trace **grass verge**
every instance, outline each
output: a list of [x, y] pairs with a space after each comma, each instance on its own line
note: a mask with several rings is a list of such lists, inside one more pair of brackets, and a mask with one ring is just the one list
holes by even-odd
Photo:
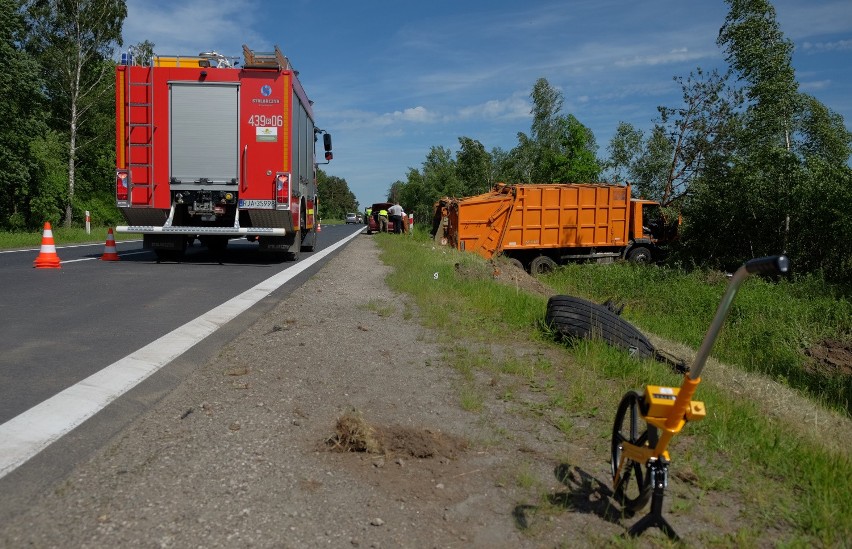
[[[105, 243], [109, 227], [91, 227], [90, 233], [86, 232], [85, 228], [77, 227], [66, 228], [62, 227], [51, 227], [56, 246], [85, 243]], [[0, 249], [14, 249], [37, 248], [41, 245], [44, 230], [37, 232], [0, 232]], [[141, 239], [141, 235], [113, 233], [116, 241]]]
[[[608, 461], [612, 414], [622, 394], [647, 384], [678, 386], [682, 378], [652, 362], [638, 363], [624, 353], [595, 342], [584, 342], [571, 348], [555, 345], [542, 325], [547, 297], [496, 283], [488, 275], [492, 267], [479, 257], [436, 246], [422, 234], [409, 239], [390, 235], [376, 235], [384, 260], [396, 269], [387, 281], [393, 289], [412, 295], [424, 323], [440, 333], [449, 361], [461, 374], [460, 405], [475, 414], [489, 398], [513, 402], [516, 413], [531, 414], [558, 427], [568, 443], [584, 444]], [[783, 421], [768, 412], [768, 403], [704, 380], [697, 395], [711, 413], [705, 421], [689, 424], [671, 447], [678, 470], [689, 472], [695, 498], [675, 500], [671, 510], [687, 517], [712, 498], [737, 502], [741, 510], [736, 529], [722, 522], [718, 532], [702, 533], [699, 544], [728, 546], [743, 545], [843, 546], [852, 535], [852, 487], [849, 445], [840, 450], [819, 444], [819, 437], [802, 438], [803, 425]], [[751, 280], [742, 290], [714, 355], [741, 370], [762, 372], [778, 382], [802, 389], [813, 400], [847, 410], [840, 401], [847, 392], [845, 380], [824, 380], [802, 368], [801, 348], [821, 338], [849, 336], [849, 301], [810, 280], [796, 283]], [[725, 287], [725, 277], [706, 273], [682, 273], [624, 265], [573, 265], [545, 279], [559, 293], [581, 295], [599, 302], [611, 297], [626, 302], [625, 317], [644, 329], [697, 348]], [[565, 354], [558, 367], [545, 356], [522, 363], [494, 346], [512, 346], [517, 341]], [[517, 472], [518, 483], [536, 490], [524, 468]], [[534, 400], [519, 399], [520, 389], [542, 397]], [[580, 430], [574, 427], [587, 423], [592, 428]]]

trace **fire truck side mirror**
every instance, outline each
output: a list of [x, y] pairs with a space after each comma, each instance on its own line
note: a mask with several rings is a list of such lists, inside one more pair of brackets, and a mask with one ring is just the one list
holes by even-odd
[[332, 143], [331, 136], [328, 132], [323, 134], [323, 139], [324, 149], [327, 153], [331, 151], [332, 149]]

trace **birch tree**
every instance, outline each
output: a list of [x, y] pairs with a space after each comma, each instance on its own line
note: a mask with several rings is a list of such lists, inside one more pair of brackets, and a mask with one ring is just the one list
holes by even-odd
[[128, 11], [124, 0], [31, 0], [27, 6], [31, 27], [28, 49], [39, 59], [44, 75], [45, 86], [50, 104], [54, 127], [67, 135], [68, 169], [68, 184], [64, 207], [64, 224], [69, 227], [72, 222], [80, 147], [89, 145], [81, 138], [83, 129], [105, 101], [111, 102], [114, 90], [113, 77], [114, 64], [112, 60], [115, 48], [122, 45], [122, 25]]

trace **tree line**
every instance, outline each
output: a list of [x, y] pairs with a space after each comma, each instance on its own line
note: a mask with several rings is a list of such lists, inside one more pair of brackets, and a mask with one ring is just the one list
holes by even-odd
[[[497, 182], [631, 182], [638, 195], [657, 200], [684, 219], [674, 259], [687, 264], [730, 268], [750, 257], [786, 252], [800, 272], [821, 272], [830, 280], [852, 281], [852, 208], [852, 175], [849, 164], [852, 138], [841, 117], [810, 95], [800, 92], [792, 65], [793, 44], [781, 33], [772, 4], [766, 0], [726, 0], [729, 9], [716, 41], [729, 65], [726, 72], [696, 70], [674, 78], [682, 90], [682, 104], [659, 107], [652, 129], [646, 132], [621, 122], [601, 158], [593, 132], [570, 113], [564, 113], [562, 94], [543, 77], [535, 82], [530, 95], [532, 122], [528, 133], [518, 132], [515, 148], [486, 150], [481, 141], [461, 136], [457, 152], [443, 146], [431, 146], [420, 169], [409, 168], [406, 179], [391, 184], [387, 199], [399, 201], [419, 219], [431, 219], [434, 203], [443, 196], [468, 196], [486, 192]], [[45, 221], [70, 225], [81, 222], [87, 209], [98, 222], [111, 225], [120, 221], [113, 194], [115, 160], [114, 51], [123, 45], [121, 31], [127, 12], [125, 0], [0, 0], [0, 51], [8, 65], [0, 74], [0, 105], [6, 117], [0, 131], [0, 230], [35, 230]], [[325, 217], [339, 217], [359, 207], [345, 179], [318, 171], [320, 209]], [[146, 41], [134, 47], [138, 55], [150, 55], [153, 45]]]
[[32, 230], [47, 221], [69, 225], [82, 222], [86, 210], [106, 225], [119, 221], [120, 215], [114, 204], [115, 147], [114, 64], [112, 56], [115, 47], [122, 45], [121, 30], [127, 10], [124, 0], [0, 0], [0, 52], [7, 65], [0, 73], [0, 104], [5, 120], [0, 130], [0, 230]]
[[608, 157], [600, 159], [594, 133], [571, 114], [562, 113], [562, 94], [543, 77], [536, 81], [530, 94], [532, 121], [529, 134], [518, 133], [517, 145], [508, 151], [496, 147], [489, 152], [476, 138], [460, 137], [457, 153], [444, 146], [432, 146], [420, 169], [410, 168], [405, 181], [395, 181], [388, 190], [388, 200], [398, 200], [419, 219], [431, 219], [435, 202], [443, 196], [469, 196], [486, 192], [496, 183], [630, 182], [638, 195], [659, 201], [671, 215], [682, 215], [683, 222], [672, 259], [683, 265], [734, 268], [750, 257], [787, 253], [798, 272], [819, 272], [831, 281], [852, 281], [852, 171], [849, 166], [852, 138], [841, 117], [810, 95], [800, 91], [792, 65], [793, 43], [782, 34], [773, 5], [765, 0], [726, 0], [729, 9], [716, 41], [728, 65], [727, 72], [695, 70], [687, 76], [673, 77], [682, 90], [682, 104], [658, 107], [659, 116], [648, 133], [622, 122], [607, 146]]

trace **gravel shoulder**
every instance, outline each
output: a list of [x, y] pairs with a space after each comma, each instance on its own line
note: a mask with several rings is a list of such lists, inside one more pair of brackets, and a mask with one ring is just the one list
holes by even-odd
[[[313, 277], [204, 364], [200, 364], [175, 390], [56, 486], [33, 502], [27, 511], [0, 527], [0, 545], [8, 547], [192, 547], [306, 547], [313, 546], [408, 547], [511, 547], [539, 545], [516, 528], [522, 495], [512, 478], [518, 463], [536, 455], [550, 464], [544, 474], [552, 484], [557, 455], [538, 455], [558, 436], [555, 428], [524, 421], [508, 427], [485, 413], [466, 413], [459, 404], [457, 373], [445, 364], [434, 335], [418, 324], [415, 307], [383, 283], [390, 268], [382, 264], [371, 236], [358, 236]], [[360, 417], [386, 440], [380, 454], [333, 450], [339, 418]], [[562, 539], [571, 525], [564, 521], [552, 527], [550, 539]], [[517, 440], [507, 446], [496, 442], [510, 434], [517, 429]], [[612, 535], [622, 528], [604, 523]]]

